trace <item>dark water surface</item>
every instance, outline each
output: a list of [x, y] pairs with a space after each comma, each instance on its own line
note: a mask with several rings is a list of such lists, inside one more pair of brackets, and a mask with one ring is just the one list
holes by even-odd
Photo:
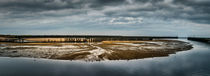
[[184, 40], [193, 44], [193, 47], [195, 47], [191, 50], [179, 52], [175, 54], [171, 54], [170, 56], [166, 57], [147, 58], [145, 59], [131, 60], [125, 61], [127, 60], [113, 61], [105, 61], [95, 62], [75, 61], [55, 60], [45, 59], [23, 58], [18, 58], [0, 57], [0, 76], [210, 76], [210, 45], [208, 44], [202, 43], [200, 42], [190, 41]]

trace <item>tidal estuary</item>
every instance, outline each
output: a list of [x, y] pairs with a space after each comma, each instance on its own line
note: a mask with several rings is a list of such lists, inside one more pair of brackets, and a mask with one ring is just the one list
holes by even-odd
[[112, 60], [94, 61], [72, 60], [60, 60], [37, 58], [15, 57], [0, 57], [0, 76], [210, 76], [210, 59], [209, 61], [210, 55], [210, 44], [200, 42], [185, 40], [181, 40], [187, 42], [188, 42], [194, 46], [191, 50], [183, 51], [176, 52], [175, 54], [170, 54], [169, 56], [161, 57], [146, 58], [142, 59], [124, 60]]

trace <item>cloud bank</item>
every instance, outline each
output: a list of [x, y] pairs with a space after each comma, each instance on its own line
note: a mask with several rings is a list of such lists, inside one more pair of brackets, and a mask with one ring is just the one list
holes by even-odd
[[176, 36], [181, 35], [194, 36], [192, 35], [201, 36], [206, 36], [210, 34], [209, 28], [210, 28], [210, 0], [20, 0], [0, 0], [0, 32], [3, 34], [98, 34], [111, 35], [109, 34], [118, 35], [171, 35]]

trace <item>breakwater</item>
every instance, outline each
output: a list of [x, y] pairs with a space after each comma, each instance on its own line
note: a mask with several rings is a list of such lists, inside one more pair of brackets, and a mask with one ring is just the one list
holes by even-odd
[[194, 37], [188, 37], [188, 40], [200, 41], [201, 42], [210, 43], [210, 38], [206, 38]]

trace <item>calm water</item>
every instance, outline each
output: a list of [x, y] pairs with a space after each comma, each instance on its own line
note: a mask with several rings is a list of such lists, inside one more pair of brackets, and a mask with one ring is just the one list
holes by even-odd
[[197, 42], [192, 41], [188, 41], [188, 42], [192, 43], [194, 48], [192, 50], [179, 52], [175, 54], [173, 54], [167, 57], [146, 58], [146, 59], [131, 60], [127, 61], [126, 60], [114, 61], [89, 62], [81, 61], [75, 61], [53, 60], [45, 59], [23, 58], [18, 58], [0, 57], [0, 76], [141, 76], [139, 75], [146, 76], [210, 76], [210, 45], [208, 44]]

